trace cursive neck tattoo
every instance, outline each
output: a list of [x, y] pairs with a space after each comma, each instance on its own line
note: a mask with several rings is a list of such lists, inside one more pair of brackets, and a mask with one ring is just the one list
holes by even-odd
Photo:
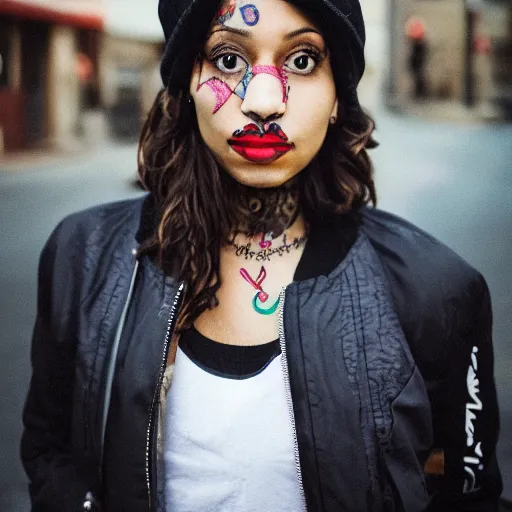
[[249, 261], [264, 262], [269, 262], [273, 256], [277, 256], [281, 257], [286, 254], [288, 254], [294, 250], [298, 249], [307, 241], [307, 236], [299, 237], [294, 238], [292, 241], [288, 241], [286, 233], [283, 236], [283, 240], [282, 244], [276, 247], [271, 246], [258, 250], [253, 250], [251, 241], [246, 244], [239, 244], [234, 241], [227, 242], [235, 249], [235, 253], [237, 257], [242, 257]]

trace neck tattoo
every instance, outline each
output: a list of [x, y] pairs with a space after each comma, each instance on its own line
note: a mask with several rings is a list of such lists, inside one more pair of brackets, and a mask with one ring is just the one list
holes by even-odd
[[294, 183], [290, 183], [273, 189], [254, 189], [236, 184], [227, 190], [229, 204], [233, 206], [230, 214], [234, 221], [233, 225], [234, 231], [240, 234], [244, 234], [251, 238], [267, 234], [267, 238], [276, 240], [291, 227], [300, 215], [299, 196], [298, 186]]
[[[252, 251], [250, 242], [245, 245], [238, 245], [233, 241], [229, 243], [235, 248], [235, 252], [237, 256], [244, 256], [246, 260], [265, 261], [270, 261], [271, 256], [276, 255], [282, 256], [289, 253], [294, 249], [298, 249], [306, 240], [306, 236], [295, 238], [292, 242], [288, 243], [286, 234], [283, 235], [283, 243], [277, 247], [272, 247], [272, 233], [263, 234], [259, 244], [261, 251]], [[253, 308], [258, 314], [265, 315], [271, 315], [276, 312], [279, 305], [280, 300], [278, 299], [270, 306], [266, 308], [266, 304], [269, 299], [269, 294], [263, 290], [262, 285], [267, 276], [267, 272], [264, 266], [262, 266], [257, 278], [255, 280], [244, 267], [240, 269], [240, 273], [244, 280], [252, 286], [257, 292], [253, 298], [252, 302]]]
[[251, 241], [244, 245], [231, 241], [229, 243], [235, 250], [236, 257], [243, 257], [247, 260], [251, 261], [254, 260], [258, 262], [270, 262], [271, 257], [276, 255], [281, 257], [285, 254], [289, 254], [293, 250], [298, 249], [304, 244], [308, 236], [298, 237], [289, 242], [286, 233], [283, 236], [283, 240], [281, 245], [276, 247], [272, 247], [272, 233], [262, 235], [262, 239], [259, 243], [260, 250], [253, 250]]
[[252, 278], [246, 269], [241, 268], [240, 271], [241, 276], [257, 291], [252, 301], [253, 308], [258, 313], [262, 315], [271, 315], [276, 312], [280, 301], [278, 298], [270, 307], [266, 308], [264, 304], [269, 300], [269, 295], [262, 289], [262, 284], [267, 275], [265, 268], [262, 266], [259, 274], [256, 280]]

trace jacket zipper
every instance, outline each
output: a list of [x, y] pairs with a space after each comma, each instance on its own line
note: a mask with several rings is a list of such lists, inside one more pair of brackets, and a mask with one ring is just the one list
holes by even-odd
[[291, 393], [287, 355], [284, 327], [284, 316], [285, 294], [285, 289], [283, 288], [280, 295], [279, 314], [279, 328], [278, 328], [281, 351], [282, 355], [281, 359], [281, 363], [285, 386], [285, 391], [292, 433], [294, 447], [295, 465], [297, 478], [299, 486], [299, 491], [302, 503], [302, 511], [307, 512], [307, 507], [300, 464], [300, 459], [298, 441], [296, 429], [292, 398]]
[[146, 466], [146, 480], [148, 492], [149, 505], [149, 509], [151, 512], [152, 503], [152, 499], [150, 475], [150, 452], [152, 444], [151, 441], [151, 434], [153, 430], [153, 419], [155, 415], [155, 411], [159, 401], [160, 392], [167, 363], [171, 337], [177, 306], [181, 296], [184, 287], [181, 283], [175, 296], [168, 320], [163, 352], [159, 375], [156, 389], [153, 398], [150, 410], [149, 422], [147, 431], [146, 446], [146, 458], [145, 462]]

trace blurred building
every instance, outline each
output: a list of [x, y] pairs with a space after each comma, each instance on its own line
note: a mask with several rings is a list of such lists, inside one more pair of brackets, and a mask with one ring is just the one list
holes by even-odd
[[16, 0], [1, 0], [0, 5], [0, 52], [2, 63], [0, 78], [0, 123], [3, 135], [3, 145], [6, 150], [42, 145], [48, 141], [63, 141], [73, 134], [79, 118], [82, 90], [86, 84], [80, 82], [77, 71], [77, 53], [82, 52], [87, 58], [91, 69], [88, 81], [93, 89], [96, 84], [98, 36], [103, 26], [103, 17], [96, 1], [54, 0], [23, 2]]
[[100, 59], [101, 93], [102, 105], [108, 115], [111, 136], [132, 138], [138, 135], [144, 115], [149, 110], [162, 83], [159, 73], [160, 62], [163, 49], [163, 35], [157, 14], [158, 0], [104, 0], [105, 20]]
[[388, 87], [389, 100], [394, 106], [403, 107], [415, 101], [433, 101], [456, 102], [482, 111], [491, 117], [509, 117], [512, 113], [512, 4], [507, 0], [390, 0], [390, 45]]
[[[139, 130], [143, 116], [150, 106], [159, 87], [158, 68], [162, 47], [162, 36], [156, 18], [156, 5], [154, 1], [135, 2], [112, 0], [1, 0], [0, 5], [0, 152], [36, 147], [73, 146], [78, 142], [95, 143], [108, 138], [135, 137]], [[140, 30], [135, 21], [145, 25], [145, 31]]]

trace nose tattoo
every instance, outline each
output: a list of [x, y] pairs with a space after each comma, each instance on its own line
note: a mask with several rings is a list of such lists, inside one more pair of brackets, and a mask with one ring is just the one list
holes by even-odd
[[288, 78], [285, 72], [282, 68], [278, 68], [274, 66], [266, 65], [257, 65], [252, 68], [253, 77], [259, 74], [268, 74], [276, 78], [280, 81], [282, 87], [283, 93], [283, 103], [286, 103], [288, 98]]
[[[214, 115], [227, 102], [230, 97], [234, 94], [244, 100], [250, 81], [256, 76], [260, 74], [267, 74], [278, 79], [281, 84], [283, 95], [282, 102], [287, 103], [289, 93], [288, 78], [286, 72], [282, 69], [269, 65], [257, 65], [253, 67], [249, 65], [242, 79], [233, 90], [226, 82], [215, 76], [203, 82], [199, 83], [196, 90], [199, 91], [205, 84], [209, 87], [215, 95], [216, 99], [216, 104], [213, 111]], [[202, 74], [202, 66], [201, 71]]]

